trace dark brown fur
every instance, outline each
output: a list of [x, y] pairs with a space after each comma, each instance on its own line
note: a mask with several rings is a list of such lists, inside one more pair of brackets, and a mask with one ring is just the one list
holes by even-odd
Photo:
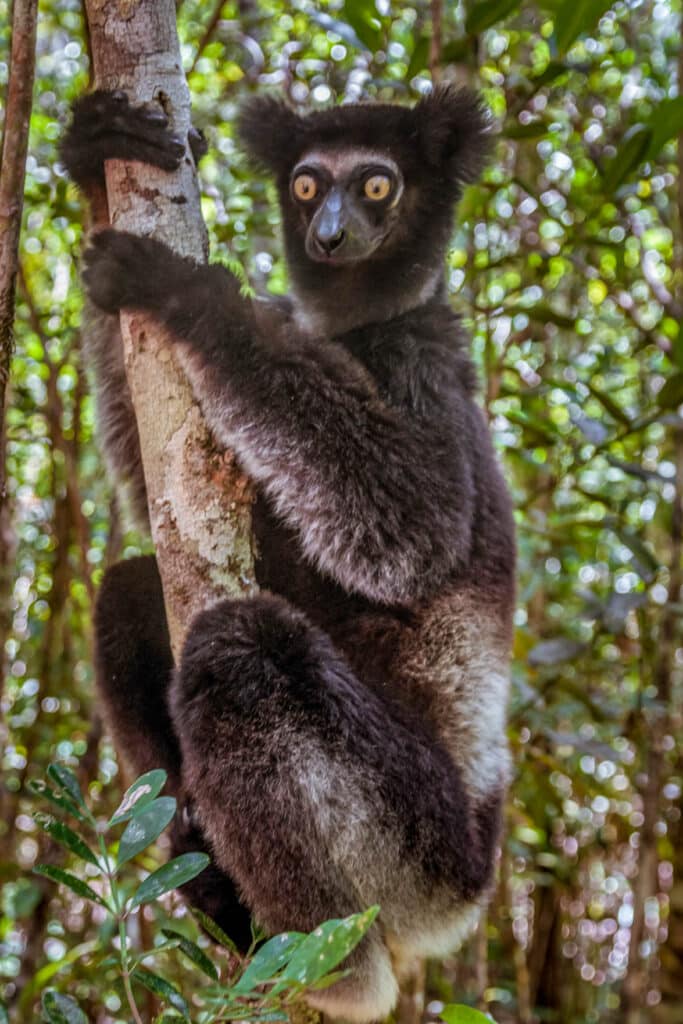
[[[507, 770], [505, 713], [515, 553], [510, 506], [482, 415], [473, 398], [474, 376], [461, 326], [445, 300], [442, 266], [460, 188], [478, 174], [488, 142], [485, 114], [474, 96], [443, 87], [411, 109], [386, 105], [355, 105], [300, 117], [275, 100], [252, 100], [240, 118], [239, 133], [251, 156], [276, 176], [294, 297], [269, 306], [241, 298], [238, 283], [221, 266], [195, 267], [154, 241], [110, 231], [97, 235], [86, 257], [85, 279], [91, 300], [109, 315], [124, 307], [151, 310], [168, 328], [216, 440], [233, 448], [259, 488], [254, 517], [261, 597], [220, 603], [191, 624], [178, 671], [168, 691], [170, 657], [160, 612], [130, 621], [141, 586], [159, 590], [149, 561], [130, 562], [108, 574], [97, 608], [98, 682], [118, 744], [139, 771], [153, 759], [168, 769], [190, 813], [176, 823], [176, 849], [194, 837], [214, 855], [213, 874], [192, 897], [243, 932], [245, 920], [234, 891], [268, 929], [309, 929], [326, 918], [381, 904], [379, 921], [352, 958], [353, 974], [310, 1000], [333, 1015], [366, 1022], [390, 1011], [403, 963], [415, 954], [436, 955], [452, 950], [490, 881]], [[366, 163], [384, 160], [399, 169], [401, 192], [393, 208], [365, 207], [362, 196], [342, 194], [354, 210], [354, 254], [366, 244], [368, 256], [341, 264], [308, 258], [317, 207], [294, 202], [289, 178], [300, 159], [330, 167], [350, 150]], [[98, 142], [84, 129], [80, 156], [78, 123], [89, 111], [82, 100], [64, 151], [73, 173], [96, 166]], [[135, 159], [139, 112], [124, 132], [117, 107], [117, 155]], [[109, 135], [100, 156], [112, 155]]]

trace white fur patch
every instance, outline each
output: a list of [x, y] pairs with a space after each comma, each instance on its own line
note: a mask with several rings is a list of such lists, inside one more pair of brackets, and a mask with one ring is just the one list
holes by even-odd
[[400, 935], [387, 934], [386, 941], [392, 956], [396, 973], [400, 978], [409, 964], [416, 958], [443, 957], [456, 952], [475, 929], [481, 913], [481, 904], [476, 902], [461, 906], [455, 911], [441, 915], [434, 914], [434, 919], [428, 927], [416, 922], [413, 928]]
[[354, 969], [350, 976], [328, 989], [306, 995], [306, 1000], [310, 1006], [334, 1018], [341, 1018], [354, 1024], [366, 1024], [386, 1018], [395, 1006], [398, 998], [398, 985], [386, 947], [376, 942], [367, 949], [367, 962]]

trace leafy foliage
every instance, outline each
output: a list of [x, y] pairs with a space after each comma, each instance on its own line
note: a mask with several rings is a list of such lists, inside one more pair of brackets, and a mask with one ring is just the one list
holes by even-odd
[[[131, 953], [128, 931], [132, 915], [144, 904], [151, 904], [198, 875], [210, 862], [206, 853], [186, 853], [157, 868], [132, 889], [120, 869], [155, 842], [175, 812], [175, 798], [151, 796], [162, 789], [167, 774], [160, 769], [145, 774], [133, 783], [106, 827], [97, 821], [85, 803], [76, 776], [63, 764], [51, 764], [47, 774], [82, 812], [78, 829], [89, 828], [90, 834], [82, 833], [37, 811], [33, 818], [58, 843], [80, 859], [98, 884], [98, 892], [81, 878], [53, 865], [37, 865], [33, 871], [69, 889], [73, 894], [103, 908], [112, 925], [105, 935], [118, 938], [118, 949], [103, 941], [100, 958], [105, 964], [115, 957], [129, 1008], [137, 1022], [140, 1017], [135, 987], [144, 987], [185, 1020], [203, 1024], [230, 1020], [271, 1021], [288, 1019], [283, 1008], [305, 989], [328, 984], [340, 975], [332, 973], [359, 942], [376, 917], [377, 907], [341, 920], [327, 921], [309, 935], [294, 933], [274, 937], [231, 973], [227, 983], [220, 983], [220, 969], [197, 942], [175, 929], [161, 928], [163, 940], [150, 949]], [[146, 966], [150, 960], [155, 964], [162, 953], [178, 948], [193, 967], [213, 983], [198, 990], [195, 982], [188, 992], [201, 992], [198, 1001], [203, 1008], [197, 1013], [190, 1009], [190, 1000], [168, 978]], [[49, 988], [42, 993], [41, 1007], [49, 1024], [81, 1024], [88, 1020], [74, 998]], [[126, 820], [128, 825], [116, 841], [108, 833]], [[94, 839], [95, 849], [87, 843]]]

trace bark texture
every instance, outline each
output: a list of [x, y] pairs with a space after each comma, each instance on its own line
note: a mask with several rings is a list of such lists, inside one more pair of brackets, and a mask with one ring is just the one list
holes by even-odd
[[18, 258], [18, 252], [35, 65], [35, 48], [38, 6], [37, 0], [14, 0], [12, 11], [12, 38], [0, 168], [0, 693], [4, 688], [4, 648], [10, 620], [9, 597], [11, 582], [10, 563], [13, 551], [13, 539], [7, 502], [5, 455], [5, 410], [10, 361], [13, 347], [13, 326]]
[[[251, 529], [251, 488], [229, 453], [218, 453], [209, 436], [187, 381], [172, 356], [161, 329], [152, 319], [138, 314], [121, 315], [127, 376], [137, 417], [152, 525], [174, 652], [177, 656], [186, 628], [194, 614], [221, 597], [239, 595], [255, 591]], [[133, 102], [157, 101], [167, 113], [176, 132], [186, 138], [190, 123], [190, 99], [181, 63], [173, 0], [87, 0], [86, 8], [97, 88], [125, 90]], [[181, 254], [199, 261], [207, 260], [207, 237], [201, 214], [195, 169], [189, 150], [179, 171], [171, 174], [143, 164], [109, 160], [106, 169], [107, 193], [111, 223], [118, 229], [159, 238]]]

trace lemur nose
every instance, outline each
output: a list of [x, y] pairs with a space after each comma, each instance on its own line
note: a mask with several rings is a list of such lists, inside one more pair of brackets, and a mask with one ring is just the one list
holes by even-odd
[[321, 248], [329, 255], [337, 249], [342, 243], [345, 237], [345, 233], [343, 229], [339, 229], [334, 235], [327, 235], [324, 233], [316, 233], [316, 239]]

